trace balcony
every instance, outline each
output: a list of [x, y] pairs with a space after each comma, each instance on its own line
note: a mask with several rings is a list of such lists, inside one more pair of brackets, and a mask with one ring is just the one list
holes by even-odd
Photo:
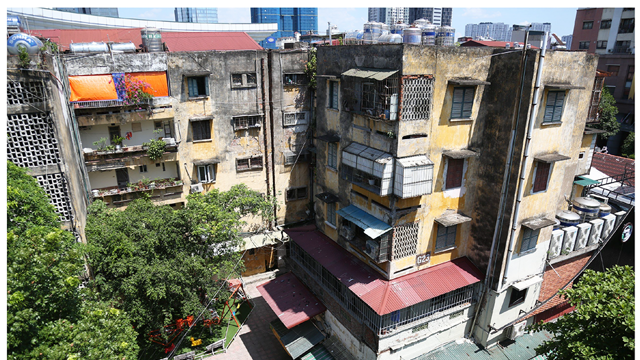
[[127, 184], [127, 187], [112, 186], [108, 187], [92, 189], [93, 198], [101, 199], [109, 205], [116, 207], [124, 206], [139, 197], [141, 193], [145, 192], [150, 195], [150, 199], [156, 202], [160, 202], [173, 203], [182, 201], [183, 188], [183, 180], [167, 179], [162, 179], [139, 181], [132, 184]]
[[612, 50], [612, 53], [617, 54], [622, 54], [631, 53], [631, 49], [630, 46], [614, 46]]
[[[102, 171], [111, 170], [127, 166], [136, 165], [147, 163], [146, 158], [148, 158], [146, 146], [138, 145], [136, 146], [128, 146], [124, 147], [120, 150], [104, 151], [91, 150], [91, 152], [86, 152], [91, 149], [85, 149], [84, 157], [88, 172], [97, 171]], [[158, 161], [166, 162], [177, 161], [177, 146], [175, 143], [172, 145], [167, 145], [161, 160]]]

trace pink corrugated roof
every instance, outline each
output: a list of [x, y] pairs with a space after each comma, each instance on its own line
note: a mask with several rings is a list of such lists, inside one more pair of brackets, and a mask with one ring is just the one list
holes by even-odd
[[291, 239], [295, 242], [366, 303], [379, 315], [384, 315], [438, 296], [480, 281], [484, 278], [482, 273], [465, 257], [457, 259], [441, 264], [389, 281], [319, 231], [306, 227], [303, 229], [297, 228], [286, 230]]
[[261, 46], [247, 34], [243, 32], [163, 32], [162, 37], [170, 52], [183, 51], [204, 51], [215, 50], [219, 51], [232, 50], [262, 50]]
[[43, 30], [32, 30], [30, 33], [35, 36], [47, 39], [51, 39], [51, 41], [57, 43], [62, 50], [69, 50], [69, 44], [74, 43], [101, 42], [132, 42], [138, 49], [142, 43], [140, 28], [128, 28], [126, 29], [65, 29]]
[[[592, 166], [609, 176], [621, 175], [625, 173], [625, 167], [627, 172], [633, 172], [635, 168], [635, 160], [627, 158], [604, 153], [594, 152], [592, 160]], [[626, 185], [635, 186], [635, 177], [629, 179]]]
[[[203, 51], [258, 50], [263, 48], [245, 32], [162, 32], [162, 40], [167, 46], [170, 52], [183, 51]], [[31, 34], [38, 37], [50, 39], [61, 47], [61, 50], [68, 50], [70, 43], [105, 42], [132, 42], [138, 49], [142, 43], [140, 28], [130, 28], [126, 29], [77, 29], [55, 30], [32, 30]]]
[[258, 290], [270, 307], [286, 327], [290, 329], [325, 311], [325, 307], [300, 281], [293, 273], [289, 272], [257, 287]]
[[[498, 41], [488, 41], [474, 40], [470, 40], [460, 44], [460, 46], [478, 46], [499, 47], [504, 48], [507, 43], [509, 44], [510, 48], [514, 49], [513, 48], [514, 43], [512, 42]], [[535, 49], [539, 49], [535, 46], [531, 46], [531, 48]]]

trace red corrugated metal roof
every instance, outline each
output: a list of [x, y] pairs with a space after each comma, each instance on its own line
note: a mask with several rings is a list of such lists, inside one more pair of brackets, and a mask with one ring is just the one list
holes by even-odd
[[465, 257], [457, 259], [441, 264], [389, 281], [323, 234], [317, 230], [301, 229], [294, 228], [285, 231], [296, 243], [373, 309], [379, 315], [387, 314], [480, 281], [484, 278], [483, 274]]
[[170, 52], [183, 51], [204, 51], [215, 50], [219, 51], [232, 50], [260, 50], [263, 48], [245, 32], [200, 32], [196, 33], [192, 32], [163, 32], [162, 37]]
[[293, 273], [289, 272], [257, 287], [257, 288], [267, 303], [286, 327], [290, 329], [325, 311], [326, 307], [307, 289]]
[[[635, 160], [627, 158], [604, 153], [600, 153], [594, 152], [592, 160], [592, 166], [609, 176], [613, 176], [620, 175], [625, 173], [625, 167], [627, 172], [634, 171], [635, 169]], [[624, 185], [629, 185], [635, 187], [635, 178], [631, 178]]]
[[[507, 43], [508, 43], [511, 49], [513, 49], [513, 42], [495, 41], [470, 40], [460, 44], [460, 46], [478, 46], [499, 47], [504, 48]], [[535, 46], [531, 46], [531, 48], [535, 49], [539, 48]]]
[[138, 49], [142, 43], [140, 28], [129, 28], [125, 29], [65, 29], [43, 30], [32, 30], [30, 33], [35, 36], [51, 40], [53, 42], [57, 43], [61, 50], [69, 50], [69, 44], [74, 43], [103, 42], [132, 42]]
[[[170, 52], [183, 51], [201, 51], [256, 50], [262, 49], [257, 42], [244, 32], [162, 32], [162, 40], [167, 46]], [[138, 49], [142, 45], [142, 40], [139, 28], [129, 28], [127, 29], [79, 29], [57, 30], [32, 30], [31, 34], [38, 37], [50, 39], [61, 47], [61, 50], [69, 50], [69, 43], [106, 42], [133, 42]]]

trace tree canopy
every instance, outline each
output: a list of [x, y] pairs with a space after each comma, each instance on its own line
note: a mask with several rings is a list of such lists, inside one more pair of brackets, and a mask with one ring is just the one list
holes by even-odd
[[105, 303], [98, 302], [94, 293], [80, 287], [80, 277], [84, 269], [83, 248], [71, 233], [61, 229], [55, 209], [49, 202], [48, 196], [37, 184], [36, 180], [27, 174], [25, 170], [8, 161], [7, 168], [7, 350], [9, 359], [31, 359], [36, 358], [59, 359], [120, 359], [124, 357], [132, 359], [137, 356], [138, 346], [135, 342], [136, 334], [125, 315]]
[[607, 88], [603, 88], [602, 91], [600, 103], [598, 108], [599, 118], [599, 123], [592, 126], [594, 128], [604, 130], [605, 132], [598, 135], [604, 140], [605, 140], [614, 135], [620, 130], [620, 124], [616, 117], [618, 110], [616, 106], [616, 100]]
[[586, 270], [579, 281], [571, 288], [560, 292], [576, 310], [565, 315], [555, 322], [539, 323], [533, 326], [534, 331], [545, 330], [554, 334], [554, 339], [545, 342], [536, 349], [537, 354], [545, 354], [550, 360], [561, 359], [600, 359], [605, 360], [632, 359], [634, 355], [635, 306], [634, 287], [635, 278], [633, 268], [616, 266], [604, 272], [596, 272], [592, 270]]
[[[116, 300], [128, 314], [139, 333], [138, 343], [141, 347], [148, 345], [148, 333], [190, 315], [197, 316], [220, 287], [217, 279], [223, 279], [232, 273], [240, 258], [238, 247], [241, 239], [240, 232], [247, 225], [243, 218], [247, 216], [257, 216], [267, 220], [272, 219], [274, 202], [255, 191], [249, 190], [243, 183], [225, 192], [213, 190], [205, 194], [191, 194], [184, 208], [176, 210], [167, 205], [157, 206], [147, 199], [136, 199], [124, 210], [110, 209], [100, 200], [90, 206], [86, 229], [89, 258], [96, 279], [89, 285], [96, 288], [104, 298]], [[235, 276], [243, 269], [236, 267]]]
[[624, 157], [626, 157], [634, 159], [635, 157], [635, 132], [630, 132], [625, 139], [622, 145], [621, 152], [622, 153]]

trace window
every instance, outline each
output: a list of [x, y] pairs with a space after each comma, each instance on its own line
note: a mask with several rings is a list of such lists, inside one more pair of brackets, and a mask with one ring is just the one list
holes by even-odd
[[329, 203], [325, 205], [327, 206], [326, 210], [327, 212], [326, 216], [327, 216], [326, 220], [327, 222], [335, 227], [336, 225], [336, 203]]
[[335, 81], [330, 81], [329, 84], [329, 103], [328, 101], [329, 106], [327, 107], [334, 109], [338, 109], [339, 89], [339, 82]]
[[328, 151], [327, 166], [335, 170], [337, 170], [337, 144], [335, 143], [328, 143]]
[[208, 165], [198, 166], [197, 169], [198, 179], [199, 183], [211, 183], [216, 181], [216, 166], [215, 164], [212, 164]]
[[475, 94], [475, 87], [454, 87], [451, 114], [450, 119], [463, 118], [471, 118], [472, 110], [473, 103]]
[[234, 131], [241, 130], [241, 129], [258, 128], [261, 126], [261, 116], [248, 116], [234, 117], [233, 120]]
[[308, 81], [308, 77], [304, 74], [300, 73], [298, 74], [284, 74], [283, 81], [284, 85], [303, 85], [307, 83]]
[[613, 51], [613, 53], [625, 53], [630, 52], [631, 41], [616, 41]]
[[144, 173], [148, 172], [147, 165], [140, 165], [139, 167], [140, 173]]
[[187, 77], [188, 89], [188, 97], [199, 97], [208, 96], [209, 94], [208, 80], [208, 76], [199, 76], [195, 77]]
[[509, 303], [509, 307], [520, 304], [524, 302], [526, 297], [527, 289], [519, 290], [515, 288], [511, 288], [511, 293]]
[[602, 20], [600, 25], [600, 29], [610, 29], [612, 21], [611, 19], [607, 20]]
[[436, 241], [435, 250], [442, 250], [454, 247], [456, 238], [457, 230], [457, 225], [447, 227], [439, 224], [437, 226], [437, 234]]
[[634, 65], [629, 65], [627, 75], [624, 87], [624, 91], [623, 95], [624, 97], [628, 97], [630, 92], [634, 75]]
[[533, 188], [532, 192], [535, 193], [543, 191], [546, 191], [549, 177], [551, 164], [538, 161], [536, 166], [534, 179]]
[[231, 86], [232, 88], [255, 87], [257, 84], [257, 78], [256, 73], [239, 73], [235, 74], [231, 74]]
[[194, 141], [211, 139], [211, 120], [203, 120], [199, 121], [193, 121], [191, 122], [193, 133], [193, 139]]
[[633, 33], [634, 31], [634, 18], [629, 18], [631, 19], [622, 19], [620, 25], [618, 32], [619, 33]]
[[560, 123], [563, 109], [565, 94], [565, 90], [560, 91], [549, 91], [547, 95], [547, 103], [546, 101], [543, 123]]
[[293, 188], [287, 189], [286, 194], [286, 201], [293, 201], [297, 200], [306, 199], [307, 197], [307, 187], [296, 187], [298, 188]]
[[522, 227], [523, 229], [523, 233], [522, 240], [520, 248], [520, 253], [536, 248], [537, 241], [539, 234], [539, 230], [533, 230], [526, 227]]
[[447, 161], [447, 166], [445, 187], [446, 189], [457, 188], [462, 186], [464, 159], [457, 159], [449, 158]]
[[611, 73], [611, 76], [618, 76], [619, 70], [620, 70], [620, 66], [618, 65], [608, 65], [607, 68], [607, 72]]
[[[360, 87], [360, 112], [373, 117], [389, 120], [397, 120], [398, 116], [398, 76], [394, 75], [383, 80], [377, 81], [370, 81], [359, 83], [355, 83], [355, 88]], [[345, 89], [345, 94], [354, 89]]]
[[582, 29], [592, 29], [593, 27], [593, 21], [585, 21], [584, 23], [583, 21], [583, 25]]
[[579, 49], [585, 50], [583, 49], [589, 49], [590, 42], [588, 41], [582, 41], [580, 42], [579, 43]]
[[258, 156], [249, 158], [241, 159], [237, 159], [236, 162], [236, 170], [239, 171], [243, 171], [255, 169], [261, 169], [263, 166], [262, 156]]
[[609, 41], [597, 41], [597, 45], [596, 48], [599, 49], [606, 49], [608, 42]]
[[614, 96], [615, 92], [616, 86], [610, 85], [605, 85], [605, 87], [612, 96]]
[[283, 116], [283, 126], [303, 125], [308, 123], [308, 119], [307, 112], [292, 112], [288, 113], [284, 113]]

